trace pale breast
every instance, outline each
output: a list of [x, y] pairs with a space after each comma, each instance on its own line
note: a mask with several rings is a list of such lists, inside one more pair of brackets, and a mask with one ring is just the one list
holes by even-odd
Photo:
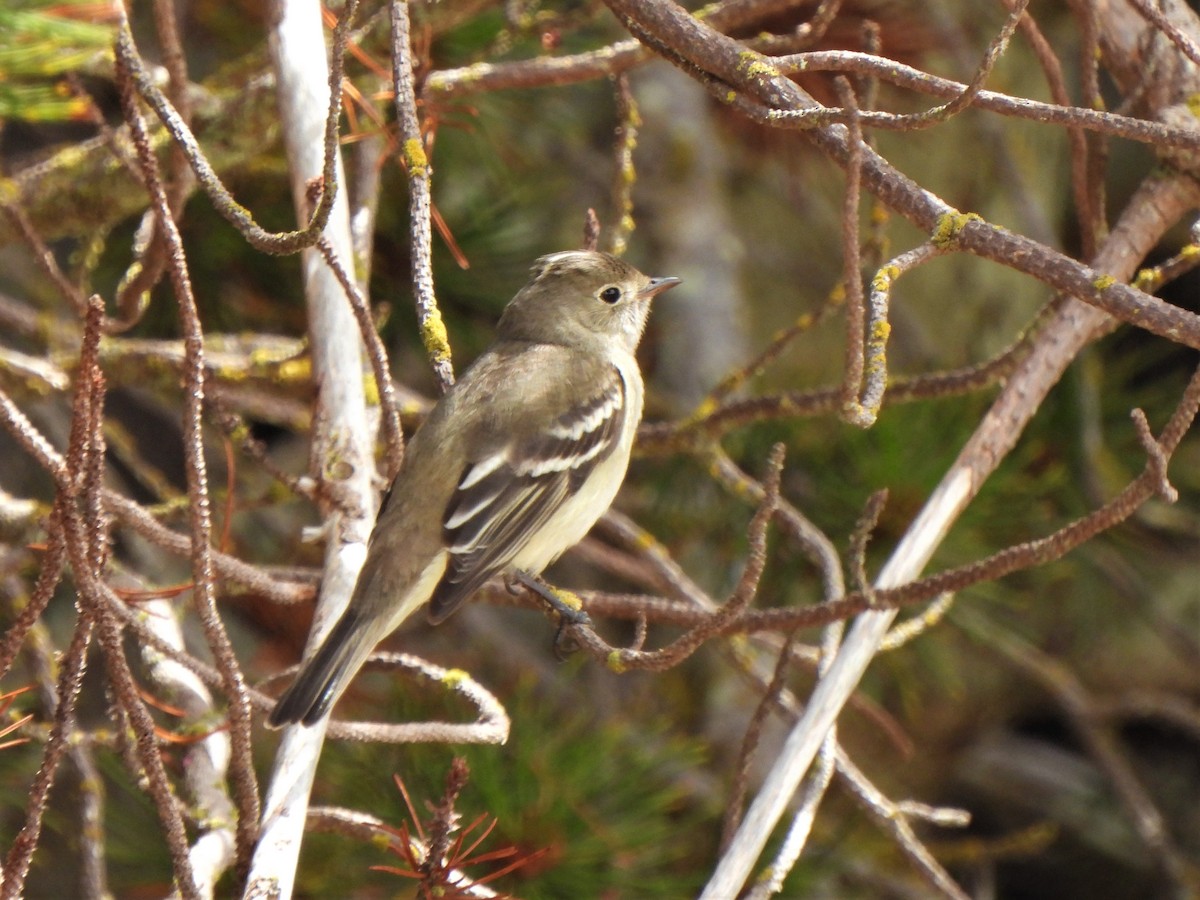
[[621, 438], [615, 450], [594, 469], [591, 475], [573, 496], [569, 497], [513, 560], [512, 566], [535, 574], [540, 572], [562, 553], [580, 541], [609, 507], [617, 494], [626, 474], [634, 438], [643, 410], [644, 387], [636, 362], [631, 355], [622, 354], [614, 362], [624, 383], [628, 406]]

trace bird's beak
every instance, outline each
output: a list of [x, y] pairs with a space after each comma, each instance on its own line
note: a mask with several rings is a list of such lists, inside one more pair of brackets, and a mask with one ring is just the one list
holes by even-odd
[[638, 298], [648, 300], [669, 289], [680, 284], [682, 279], [675, 277], [661, 277], [659, 278], [652, 278], [646, 286], [642, 290], [638, 292]]

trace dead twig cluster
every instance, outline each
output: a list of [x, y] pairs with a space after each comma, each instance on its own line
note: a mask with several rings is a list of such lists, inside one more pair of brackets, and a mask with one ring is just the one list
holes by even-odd
[[[261, 127], [253, 106], [277, 86], [299, 228], [272, 232], [234, 198], [185, 63], [186, 42], [170, 2], [152, 6], [162, 75], [148, 63], [123, 12], [113, 22], [113, 73], [122, 119], [85, 146], [16, 174], [1, 199], [7, 239], [18, 240], [57, 300], [46, 317], [24, 298], [0, 295], [0, 424], [52, 489], [0, 496], [6, 570], [37, 567], [32, 584], [3, 588], [10, 621], [0, 640], [0, 673], [31, 672], [33, 694], [0, 696], [0, 712], [37, 697], [39, 711], [2, 730], [41, 743], [22, 823], [5, 851], [0, 898], [23, 894], [65, 763], [83, 777], [80, 886], [88, 897], [106, 894], [104, 793], [95, 788], [98, 754], [113, 754], [152, 801], [180, 896], [211, 897], [228, 871], [249, 896], [290, 895], [305, 825], [376, 840], [380, 836], [430, 890], [462, 890], [460, 864], [479, 861], [455, 810], [466, 772], [454, 771], [426, 835], [393, 828], [362, 812], [306, 805], [326, 727], [287, 734], [264, 784], [253, 766], [254, 717], [272, 701], [249, 681], [229, 633], [228, 612], [244, 600], [283, 606], [321, 597], [313, 638], [321, 635], [352, 588], [378, 495], [403, 458], [402, 420], [417, 423], [430, 401], [394, 382], [358, 262], [371, 257], [371, 231], [352, 224], [338, 139], [343, 106], [382, 130], [389, 116], [345, 74], [348, 51], [391, 82], [396, 135], [360, 135], [354, 206], [373, 222], [381, 166], [391, 157], [407, 179], [412, 298], [425, 355], [440, 391], [454, 384], [451, 348], [434, 284], [434, 233], [450, 234], [434, 203], [434, 137], [439, 117], [496, 92], [613, 79], [612, 228], [589, 211], [583, 243], [623, 251], [635, 224], [638, 138], [657, 123], [642, 121], [633, 71], [662, 58], [704, 89], [725, 115], [803, 141], [846, 175], [837, 228], [841, 268], [818, 310], [788, 313], [789, 324], [718, 382], [690, 412], [641, 427], [640, 453], [692, 459], [725, 500], [746, 511], [742, 570], [722, 599], [672, 556], [671, 543], [615, 510], [575, 553], [633, 588], [581, 594], [593, 626], [566, 626], [576, 645], [611, 672], [669, 671], [709, 646], [757, 695], [734, 754], [722, 845], [705, 898], [775, 895], [805, 850], [830, 785], [843, 785], [925, 882], [944, 897], [968, 896], [923, 838], [921, 825], [962, 828], [967, 812], [888, 797], [850, 757], [835, 727], [846, 704], [869, 712], [900, 746], [907, 740], [854, 687], [872, 659], [937, 628], [966, 589], [1059, 559], [1134, 515], [1149, 499], [1177, 500], [1167, 469], [1200, 407], [1200, 370], [1156, 436], [1145, 413], [1134, 409], [1132, 430], [1146, 456], [1144, 471], [1097, 509], [1046, 534], [932, 574], [922, 574], [946, 533], [1008, 453], [1068, 364], [1094, 339], [1123, 324], [1182, 346], [1200, 349], [1200, 317], [1149, 293], [1188, 273], [1200, 258], [1195, 239], [1158, 266], [1145, 263], [1156, 242], [1200, 204], [1200, 131], [1178, 113], [1196, 97], [1200, 20], [1181, 3], [1132, 0], [1107, 13], [1075, 3], [1083, 59], [1073, 77], [1023, 0], [1010, 0], [960, 83], [886, 57], [878, 22], [860, 28], [861, 50], [828, 50], [819, 43], [846, 11], [838, 0], [820, 2], [807, 20], [779, 34], [762, 31], [795, 5], [784, 0], [724, 0], [693, 14], [666, 0], [605, 0], [629, 38], [579, 52], [436, 69], [428, 45], [433, 28], [402, 0], [356, 24], [357, 0], [332, 15], [329, 70], [313, 65], [304, 48], [324, 39], [320, 23], [282, 0], [271, 25], [272, 74], [221, 103], [230, 129]], [[992, 405], [875, 577], [867, 560], [886, 496], [868, 499], [857, 526], [837, 540], [807, 516], [789, 486], [784, 445], [743, 467], [726, 439], [758, 423], [830, 417], [864, 429], [901, 404], [977, 393], [994, 388]], [[1079, 256], [956, 207], [899, 170], [882, 152], [876, 133], [917, 134], [970, 115], [1062, 130]], [[1004, 351], [979, 364], [901, 377], [892, 371], [892, 317], [913, 271], [950, 255], [997, 262], [1053, 296]], [[302, 255], [310, 339], [220, 335], [202, 323], [180, 221], [197, 190], [255, 252]], [[1190, 864], [1112, 733], [1118, 700], [1099, 700], [1079, 675], [1017, 637], [995, 631], [959, 602], [955, 620], [1054, 697], [1101, 769], [1167, 883], [1186, 885]], [[238, 465], [321, 518], [326, 551], [321, 570], [251, 563], [226, 544], [242, 485], [233, 463], [222, 509], [209, 475], [218, 431]], [[142, 219], [110, 304], [89, 290], [89, 267], [71, 270], [52, 245], [70, 227], [49, 214], [68, 170], [79, 179], [100, 161], [113, 166], [114, 191], [136, 182], [138, 203], [113, 202], [107, 228], [135, 209]], [[475, 711], [475, 722], [327, 723], [331, 738], [374, 742], [503, 743], [510, 727], [503, 705], [469, 676], [402, 654], [378, 653], [368, 666], [447, 688]], [[184, 483], [174, 486], [106, 416], [110, 388], [140, 383], [171, 394], [177, 406]], [[845, 314], [837, 380], [825, 387], [760, 390], [759, 383], [826, 319]], [[1144, 144], [1160, 158], [1109, 226], [1103, 176], [1111, 139]], [[1043, 74], [1050, 103], [986, 89], [1006, 51], [1023, 40]], [[793, 554], [812, 566], [813, 605], [781, 605], [773, 595], [772, 565]], [[135, 538], [187, 567], [182, 585], [137, 569], [113, 551], [115, 536]], [[177, 311], [178, 341], [131, 338], [161, 283]], [[295, 473], [254, 432], [256, 422], [304, 435], [311, 459]], [[81, 713], [89, 666], [103, 665], [105, 722]], [[57, 402], [68, 426], [62, 450], [31, 409], [46, 396]], [[46, 612], [64, 581], [77, 604], [66, 631], [51, 630]], [[786, 814], [791, 823], [764, 877], [747, 887], [769, 835]], [[892, 112], [882, 100], [883, 86], [936, 101], [919, 112]], [[105, 480], [109, 458], [124, 460], [150, 501]], [[1197, 731], [1193, 708], [1142, 697], [1140, 703]], [[887, 247], [892, 213], [920, 231], [899, 253]], [[1126, 98], [1113, 113], [1099, 108], [1101, 67]], [[359, 47], [388, 24], [390, 67]], [[777, 723], [786, 732], [775, 758], [764, 759], [764, 735]], [[803, 86], [824, 78], [837, 105], [822, 105]], [[608, 638], [614, 620], [635, 622], [631, 640]], [[388, 450], [377, 475], [372, 448], [380, 427]], [[514, 601], [498, 586], [480, 594], [497, 603]], [[164, 751], [178, 745], [184, 762], [172, 767]], [[927, 605], [897, 626], [898, 609]]]

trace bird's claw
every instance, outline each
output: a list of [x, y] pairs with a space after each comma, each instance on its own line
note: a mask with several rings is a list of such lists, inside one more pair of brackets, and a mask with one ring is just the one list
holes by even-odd
[[[535, 593], [545, 601], [559, 616], [559, 627], [554, 641], [557, 655], [562, 656], [561, 647], [568, 626], [591, 626], [592, 622], [587, 612], [568, 603], [552, 588], [539, 578], [523, 571], [517, 570], [507, 581], [510, 591], [515, 592], [516, 585], [521, 585]], [[571, 648], [570, 652], [578, 648]]]

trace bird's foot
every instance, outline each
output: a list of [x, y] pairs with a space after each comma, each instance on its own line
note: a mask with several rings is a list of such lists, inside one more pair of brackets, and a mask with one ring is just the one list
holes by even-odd
[[566, 590], [553, 587], [542, 579], [523, 570], [515, 570], [511, 576], [512, 582], [533, 591], [558, 613], [563, 623], [571, 625], [591, 625], [590, 617], [582, 608], [582, 602], [578, 595]]
[[578, 649], [578, 644], [569, 636], [567, 627], [581, 625], [590, 627], [592, 623], [589, 616], [582, 608], [582, 602], [578, 596], [572, 592], [553, 587], [540, 578], [522, 570], [517, 570], [512, 573], [510, 587], [520, 585], [532, 591], [544, 600], [558, 615], [559, 622], [554, 641], [555, 654], [560, 659], [564, 659]]

